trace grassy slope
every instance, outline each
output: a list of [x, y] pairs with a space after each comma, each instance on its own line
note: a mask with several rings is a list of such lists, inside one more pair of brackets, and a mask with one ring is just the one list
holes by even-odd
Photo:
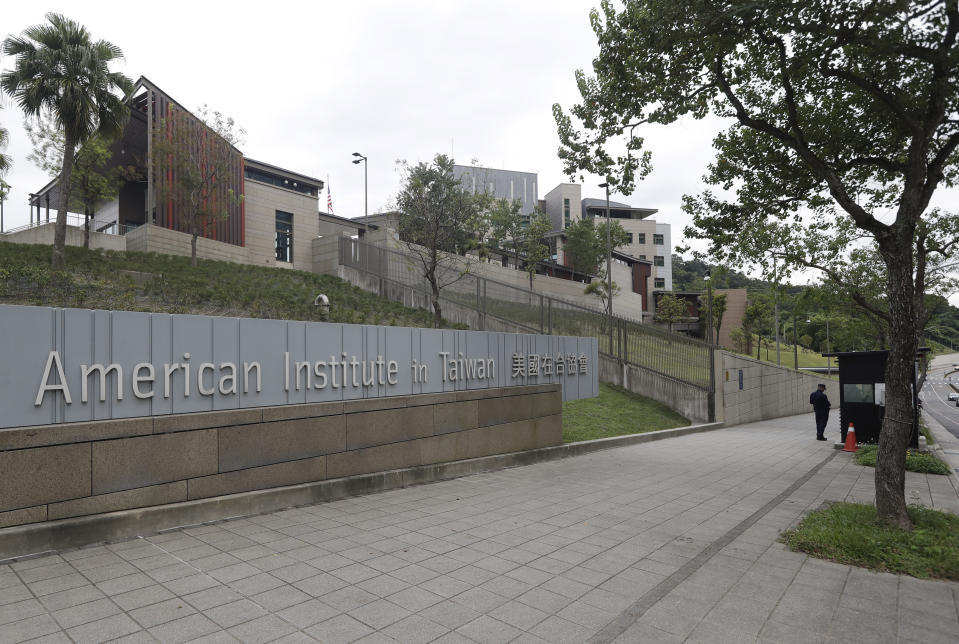
[[[49, 269], [50, 246], [17, 244], [0, 242], [0, 303], [180, 313], [301, 320], [319, 320], [319, 315], [312, 303], [316, 295], [324, 292], [331, 300], [330, 321], [338, 322], [427, 327], [432, 326], [432, 316], [424, 310], [406, 308], [355, 287], [336, 277], [292, 270], [201, 260], [195, 268], [190, 265], [190, 258], [149, 253], [95, 251], [67, 247], [67, 271], [55, 273]], [[151, 274], [141, 281], [122, 271], [137, 271]]]
[[573, 442], [646, 432], [690, 425], [690, 421], [660, 403], [613, 385], [601, 383], [599, 397], [565, 402], [563, 406], [563, 442]]

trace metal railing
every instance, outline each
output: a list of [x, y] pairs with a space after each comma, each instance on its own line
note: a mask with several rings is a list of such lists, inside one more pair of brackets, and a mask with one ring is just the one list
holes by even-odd
[[[96, 230], [92, 227], [96, 224], [92, 218], [90, 220], [91, 232], [97, 232], [102, 234], [123, 235], [138, 227], [142, 224], [123, 224], [119, 225], [115, 224], [103, 230]], [[0, 234], [11, 234], [49, 224], [56, 224], [56, 219], [54, 217], [49, 220], [39, 220], [13, 228], [0, 231]], [[66, 216], [67, 226], [71, 226], [82, 230], [85, 225], [85, 218], [81, 215], [69, 213]]]
[[[462, 264], [460, 270], [447, 266], [438, 269], [441, 284], [447, 284], [440, 291], [440, 303], [450, 303], [476, 311], [482, 324], [486, 316], [494, 317], [534, 333], [569, 335], [598, 338], [600, 352], [621, 361], [639, 366], [710, 392], [714, 392], [713, 365], [713, 347], [703, 342], [648, 324], [620, 316], [609, 317], [605, 312], [471, 273]], [[355, 239], [344, 237], [339, 239], [339, 263], [384, 281], [421, 293], [427, 302], [431, 290], [414, 255], [377, 246]]]

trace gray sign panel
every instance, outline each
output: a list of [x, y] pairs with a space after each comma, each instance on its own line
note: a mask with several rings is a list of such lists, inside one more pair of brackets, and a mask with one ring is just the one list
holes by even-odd
[[598, 345], [595, 338], [587, 338], [235, 318], [0, 305], [0, 428], [292, 404], [553, 383], [562, 383], [564, 400], [598, 395]]

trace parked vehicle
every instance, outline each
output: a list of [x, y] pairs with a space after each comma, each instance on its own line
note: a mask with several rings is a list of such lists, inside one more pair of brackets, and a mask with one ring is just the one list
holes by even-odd
[[948, 394], [948, 401], [959, 401], [959, 393], [954, 392]]

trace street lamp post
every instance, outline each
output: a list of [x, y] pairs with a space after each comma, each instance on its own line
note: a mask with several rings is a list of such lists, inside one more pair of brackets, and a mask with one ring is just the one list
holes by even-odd
[[707, 332], [706, 337], [707, 341], [711, 346], [713, 343], [712, 305], [712, 300], [711, 293], [712, 289], [711, 280], [711, 271], [708, 267], [705, 272], [704, 279], [707, 289]]
[[[827, 354], [831, 353], [830, 340], [829, 322], [829, 318], [825, 316], [826, 328], [826, 352]], [[831, 356], [827, 356], [827, 374], [831, 376]], [[809, 318], [807, 318], [807, 323], [811, 323], [813, 321]]]
[[611, 263], [611, 236], [610, 213], [609, 188], [609, 182], [599, 184], [600, 187], [605, 189], [606, 199], [606, 223], [607, 251], [607, 303], [608, 325], [610, 355], [613, 353], [613, 336], [612, 299], [613, 295], [612, 288]]
[[353, 160], [354, 165], [362, 162], [364, 166], [364, 224], [365, 234], [367, 237], [369, 233], [368, 214], [368, 170], [367, 157], [358, 152], [354, 152], [353, 156], [358, 158]]
[[794, 309], [792, 318], [793, 328], [793, 336], [794, 358], [794, 369], [798, 372], [798, 343], [797, 339], [796, 318], [796, 313]]

